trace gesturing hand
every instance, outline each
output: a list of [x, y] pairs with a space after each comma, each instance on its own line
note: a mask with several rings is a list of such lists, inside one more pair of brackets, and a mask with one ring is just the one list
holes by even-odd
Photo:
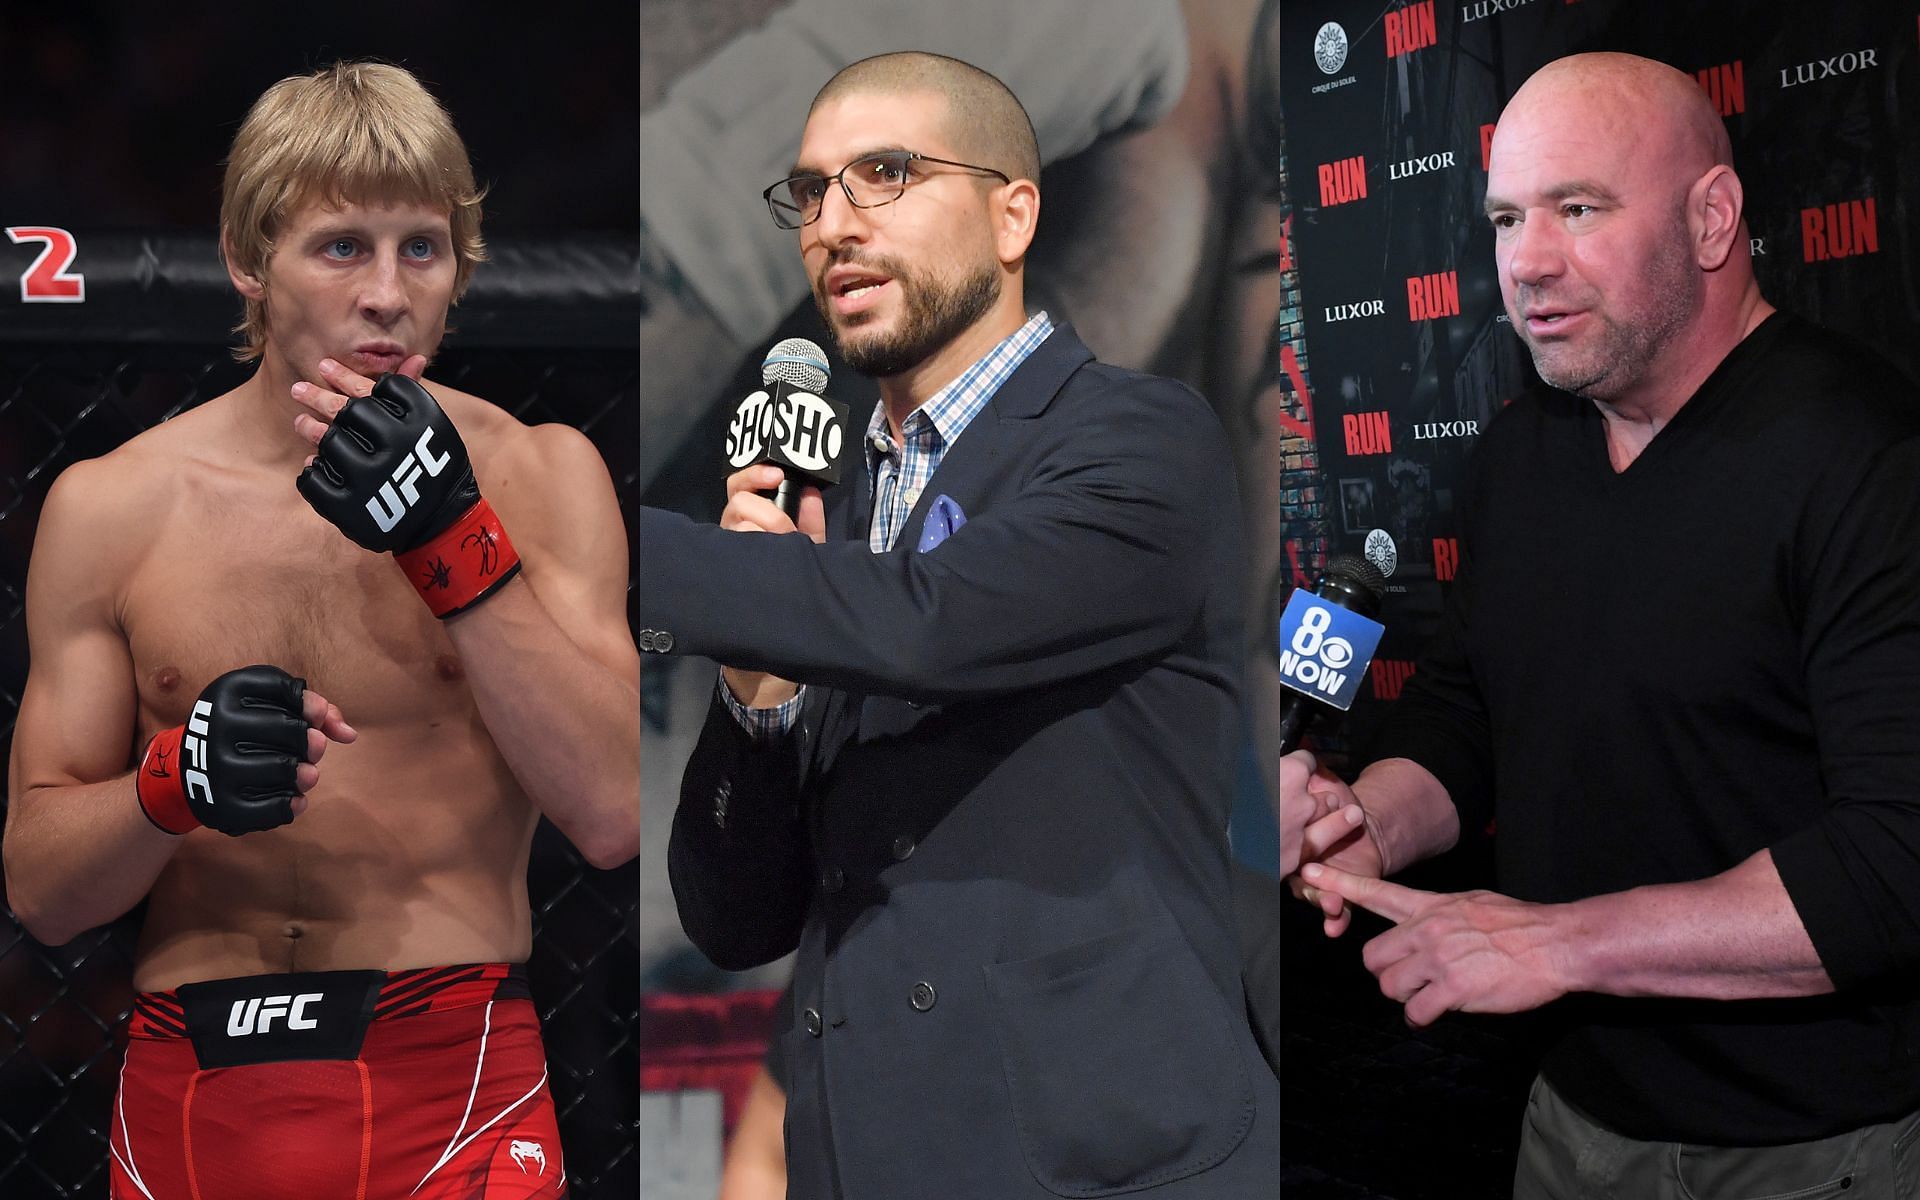
[[1352, 873], [1324, 864], [1309, 864], [1300, 874], [1309, 885], [1395, 922], [1395, 927], [1365, 944], [1362, 962], [1378, 978], [1382, 993], [1404, 1005], [1406, 1019], [1414, 1026], [1426, 1026], [1448, 1011], [1511, 1013], [1534, 1009], [1577, 989], [1571, 978], [1572, 945], [1565, 926], [1567, 906], [1525, 902], [1491, 892], [1434, 893]]

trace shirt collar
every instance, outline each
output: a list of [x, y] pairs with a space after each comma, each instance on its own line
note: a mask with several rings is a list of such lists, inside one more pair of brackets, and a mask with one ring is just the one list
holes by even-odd
[[[1055, 327], [1044, 309], [1031, 316], [1019, 329], [1002, 340], [916, 409], [903, 421], [903, 432], [911, 433], [915, 414], [930, 423], [940, 446], [952, 443], [1011, 374], [1049, 336]], [[891, 443], [884, 403], [875, 405], [865, 434], [869, 464], [879, 458], [879, 438]]]

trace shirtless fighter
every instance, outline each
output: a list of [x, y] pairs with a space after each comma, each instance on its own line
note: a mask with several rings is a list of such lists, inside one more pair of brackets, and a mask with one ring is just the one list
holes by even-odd
[[418, 379], [482, 253], [479, 198], [466, 150], [441, 106], [401, 68], [358, 62], [279, 82], [257, 102], [233, 142], [222, 202], [222, 253], [246, 308], [241, 357], [260, 364], [245, 384], [62, 474], [44, 504], [27, 589], [31, 668], [16, 727], [4, 852], [9, 905], [36, 939], [55, 945], [148, 901], [134, 972], [138, 996], [110, 1134], [114, 1200], [559, 1196], [566, 1185], [537, 1023], [521, 968], [532, 938], [525, 875], [533, 830], [544, 813], [600, 868], [632, 858], [638, 843], [638, 656], [625, 617], [626, 541], [608, 471], [588, 441], [570, 427], [527, 427], [485, 401]]

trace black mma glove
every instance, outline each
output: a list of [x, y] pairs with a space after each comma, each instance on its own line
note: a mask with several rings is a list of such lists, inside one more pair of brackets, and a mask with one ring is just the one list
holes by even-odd
[[392, 554], [435, 615], [443, 618], [459, 612], [489, 595], [519, 571], [520, 561], [490, 505], [479, 494], [464, 444], [453, 424], [427, 390], [408, 376], [391, 373], [379, 377], [370, 396], [349, 400], [320, 441], [315, 461], [301, 473], [297, 488], [314, 509], [364, 549]]
[[292, 820], [291, 801], [298, 794], [295, 771], [306, 756], [308, 724], [301, 715], [305, 682], [271, 666], [257, 665], [233, 670], [213, 680], [196, 700], [187, 724], [162, 731], [151, 740], [135, 777], [139, 803], [150, 821], [165, 832], [181, 835], [200, 825], [234, 836], [284, 825]]

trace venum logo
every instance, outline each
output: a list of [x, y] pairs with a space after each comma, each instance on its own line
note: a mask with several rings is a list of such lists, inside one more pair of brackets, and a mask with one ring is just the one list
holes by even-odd
[[1387, 57], [1395, 57], [1437, 44], [1437, 27], [1433, 0], [1423, 2], [1411, 4], [1400, 10], [1384, 13]]
[[1780, 71], [1782, 89], [1857, 72], [1861, 70], [1879, 67], [1876, 49], [1852, 51], [1829, 58], [1800, 64]]
[[1388, 177], [1392, 182], [1455, 166], [1455, 156], [1450, 150], [1417, 158], [1407, 159], [1389, 166]]
[[1356, 156], [1319, 165], [1317, 172], [1322, 207], [1331, 207], [1365, 198], [1367, 194], [1366, 173], [1364, 156]]
[[528, 1163], [536, 1164], [535, 1173], [543, 1177], [546, 1161], [543, 1148], [539, 1142], [530, 1140], [514, 1139], [509, 1144], [509, 1155], [523, 1173], [527, 1173]]
[[1746, 112], [1743, 59], [1730, 63], [1706, 68], [1696, 73], [1696, 79], [1722, 117]]
[[435, 431], [430, 427], [422, 432], [413, 450], [406, 454], [392, 472], [390, 480], [382, 482], [378, 493], [364, 505], [382, 533], [391, 532], [420, 498], [416, 485], [423, 472], [430, 477], [437, 477], [451, 461], [451, 454], [443, 454], [436, 462], [427, 446]]
[[1347, 455], [1355, 457], [1389, 453], [1392, 448], [1391, 429], [1387, 411], [1343, 414], [1342, 423]]
[[1804, 209], [1801, 214], [1804, 262], [1813, 262], [1879, 252], [1876, 199], [1869, 198]]
[[1410, 321], [1428, 320], [1461, 314], [1457, 274], [1456, 270], [1407, 278], [1407, 290]]
[[1331, 323], [1363, 317], [1376, 317], [1384, 315], [1384, 300], [1374, 299], [1350, 304], [1328, 306], [1324, 308], [1325, 321]]
[[1523, 7], [1533, 2], [1533, 0], [1479, 0], [1479, 2], [1466, 5], [1462, 10], [1462, 23], [1471, 22]]
[[1380, 700], [1398, 700], [1405, 684], [1415, 672], [1415, 662], [1404, 660], [1375, 659], [1369, 667], [1368, 675], [1374, 697]]
[[268, 1033], [275, 1019], [285, 1017], [287, 1030], [304, 1031], [317, 1028], [318, 1021], [304, 1016], [305, 1007], [322, 1000], [324, 993], [306, 993], [297, 995], [280, 995], [233, 1001], [226, 1030], [228, 1036], [235, 1038]]
[[1436, 582], [1450, 582], [1454, 580], [1458, 570], [1460, 553], [1458, 538], [1433, 538], [1433, 551]]

